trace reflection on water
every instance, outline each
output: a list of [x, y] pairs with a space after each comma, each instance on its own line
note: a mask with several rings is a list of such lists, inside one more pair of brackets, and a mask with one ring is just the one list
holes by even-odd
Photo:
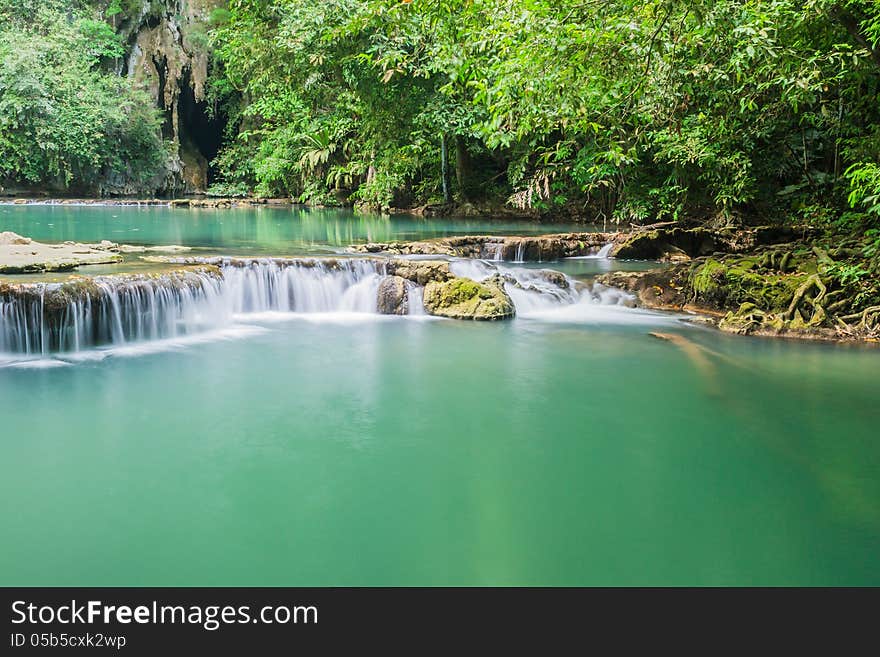
[[[210, 209], [174, 209], [162, 207], [0, 206], [0, 230], [9, 230], [39, 241], [67, 241], [97, 242], [103, 239], [137, 245], [181, 245], [221, 250], [230, 254], [268, 254], [283, 255], [326, 252], [355, 243], [378, 241], [412, 240], [453, 235], [478, 234], [526, 235], [547, 232], [547, 224], [504, 220], [466, 219], [427, 219], [407, 215], [389, 216], [356, 213], [346, 210], [261, 207], [220, 210]], [[590, 230], [583, 225], [553, 224], [551, 231]]]

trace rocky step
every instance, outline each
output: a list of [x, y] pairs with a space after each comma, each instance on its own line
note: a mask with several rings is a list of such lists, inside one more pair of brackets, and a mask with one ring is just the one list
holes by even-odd
[[596, 254], [603, 246], [615, 240], [617, 233], [563, 233], [540, 236], [461, 236], [409, 242], [368, 243], [349, 246], [348, 250], [354, 253], [400, 255], [439, 255], [452, 257], [494, 259], [509, 261], [528, 261], [532, 262], [556, 260], [563, 258]]
[[675, 225], [657, 225], [643, 227], [627, 232], [593, 232], [563, 233], [534, 236], [493, 236], [483, 235], [450, 237], [408, 242], [382, 242], [352, 245], [348, 250], [353, 253], [399, 255], [428, 255], [510, 261], [538, 262], [595, 255], [606, 245], [613, 244], [609, 256], [623, 259], [652, 260], [671, 262], [684, 261], [718, 252], [725, 253], [744, 253], [763, 245], [776, 244], [803, 238], [805, 232], [814, 230], [810, 228], [764, 226], [758, 227], [688, 228]]

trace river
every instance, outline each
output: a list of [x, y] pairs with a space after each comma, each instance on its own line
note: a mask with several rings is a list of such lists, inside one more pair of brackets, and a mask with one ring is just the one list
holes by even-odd
[[[0, 527], [0, 585], [880, 585], [880, 351], [871, 348], [736, 337], [690, 324], [680, 315], [640, 311], [597, 293], [551, 303], [546, 296], [516, 297], [518, 318], [506, 323], [471, 323], [414, 316], [382, 317], [358, 305], [340, 305], [348, 285], [324, 304], [305, 308], [233, 307], [216, 326], [125, 339], [60, 353], [0, 356]], [[190, 255], [333, 256], [349, 243], [463, 234], [535, 234], [572, 228], [485, 221], [360, 216], [344, 211], [287, 209], [173, 210], [164, 208], [0, 206], [0, 227], [43, 241], [79, 240], [192, 246]], [[595, 258], [542, 264], [581, 282], [608, 268], [639, 268], [649, 265]], [[503, 269], [525, 280], [539, 267], [502, 263]], [[132, 267], [138, 256], [121, 265], [82, 269], [84, 273], [106, 274]], [[686, 337], [688, 348], [649, 335], [657, 331]], [[461, 273], [497, 264], [458, 262]]]

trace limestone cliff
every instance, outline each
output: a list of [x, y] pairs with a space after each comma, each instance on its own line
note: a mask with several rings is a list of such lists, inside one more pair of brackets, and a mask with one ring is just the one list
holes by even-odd
[[[207, 115], [206, 88], [209, 69], [208, 29], [211, 11], [223, 5], [223, 0], [122, 0], [123, 11], [109, 18], [126, 45], [126, 57], [117, 63], [117, 74], [129, 76], [135, 83], [146, 88], [165, 115], [163, 135], [170, 145], [164, 179], [156, 182], [155, 192], [173, 195], [202, 192], [207, 188], [209, 159], [216, 155], [221, 125]], [[124, 184], [115, 187], [110, 181], [105, 192], [115, 194], [132, 194], [145, 191], [126, 188]]]

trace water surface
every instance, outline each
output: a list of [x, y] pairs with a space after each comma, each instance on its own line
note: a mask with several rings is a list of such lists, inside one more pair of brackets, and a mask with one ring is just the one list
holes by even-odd
[[[691, 326], [675, 316], [597, 305], [578, 305], [538, 312], [501, 325], [339, 313], [247, 316], [215, 333], [34, 361], [0, 369], [0, 526], [0, 585], [402, 585], [481, 584], [609, 585], [880, 584], [880, 403], [880, 353], [876, 349], [739, 338]], [[223, 248], [227, 237], [233, 249], [333, 249], [356, 238], [386, 240], [402, 233], [448, 234], [460, 228], [451, 221], [398, 224], [377, 218], [382, 237], [368, 236], [357, 218], [340, 213], [336, 227], [319, 228], [334, 215], [304, 216], [291, 211], [267, 240], [247, 241], [265, 215], [211, 213], [196, 217], [183, 216], [170, 236], [159, 219], [143, 223], [150, 240]], [[14, 208], [17, 222], [0, 227], [42, 239], [123, 240], [97, 230], [106, 209], [136, 227], [145, 211], [118, 208], [71, 209], [63, 228], [39, 234], [27, 228], [45, 220], [44, 209]], [[672, 343], [649, 336], [652, 331], [681, 334], [701, 348], [696, 359]], [[580, 262], [584, 275], [616, 264]], [[213, 221], [238, 226], [226, 237]], [[472, 225], [461, 232], [486, 232], [486, 225]]]

